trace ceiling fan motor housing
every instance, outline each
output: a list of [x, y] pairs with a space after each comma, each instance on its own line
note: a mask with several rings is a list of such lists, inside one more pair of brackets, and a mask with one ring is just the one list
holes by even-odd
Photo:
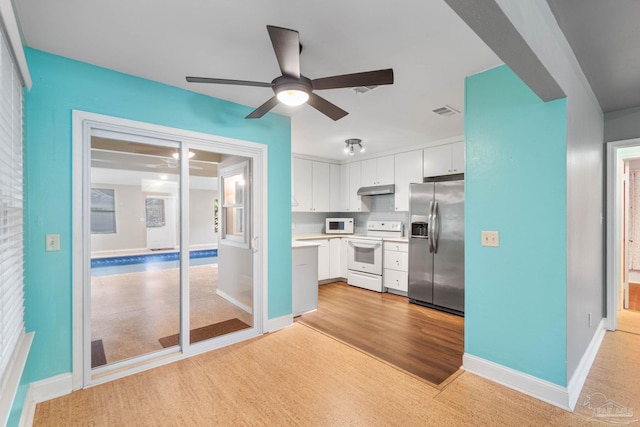
[[277, 94], [283, 91], [292, 90], [297, 90], [302, 91], [308, 94], [312, 93], [312, 84], [311, 80], [306, 77], [301, 75], [299, 79], [293, 77], [285, 76], [281, 76], [274, 79], [271, 84], [274, 91]]

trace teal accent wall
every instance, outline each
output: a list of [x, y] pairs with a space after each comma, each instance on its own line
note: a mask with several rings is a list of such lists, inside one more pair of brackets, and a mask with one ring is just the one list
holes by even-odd
[[[268, 260], [268, 318], [274, 318], [291, 313], [291, 161], [290, 118], [275, 114], [268, 114], [260, 120], [244, 120], [252, 108], [35, 50], [25, 49], [34, 86], [25, 96], [25, 328], [36, 333], [23, 378], [23, 384], [72, 371], [72, 277], [71, 262], [72, 202], [71, 197], [72, 175], [72, 109], [80, 110], [166, 126], [261, 143], [268, 145]], [[44, 242], [46, 233], [61, 234], [61, 252], [44, 252]]]
[[[465, 314], [465, 352], [559, 385], [566, 386], [566, 296], [567, 289], [566, 252], [566, 99], [544, 103], [505, 65], [466, 78], [465, 92], [466, 185], [465, 218], [466, 301]], [[481, 235], [483, 231], [499, 231], [499, 247], [481, 247]]]

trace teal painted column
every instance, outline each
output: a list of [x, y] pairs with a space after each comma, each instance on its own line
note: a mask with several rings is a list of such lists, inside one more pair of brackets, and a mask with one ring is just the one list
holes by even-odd
[[[466, 283], [465, 352], [470, 354], [562, 386], [566, 386], [566, 217], [566, 99], [543, 103], [506, 65], [466, 78], [465, 102], [466, 175], [465, 236]], [[499, 231], [500, 247], [481, 247], [481, 231]]]

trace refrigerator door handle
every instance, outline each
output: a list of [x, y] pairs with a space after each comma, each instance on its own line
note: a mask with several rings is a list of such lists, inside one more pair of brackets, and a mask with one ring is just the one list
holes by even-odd
[[439, 232], [439, 220], [438, 213], [439, 215], [438, 201], [434, 202], [432, 219], [431, 221], [433, 225], [432, 231], [433, 241], [432, 239], [433, 253], [437, 253], [438, 248]]
[[433, 233], [434, 211], [434, 202], [430, 201], [429, 211], [428, 222], [428, 231], [429, 251], [430, 253], [434, 253], [434, 245], [433, 241], [434, 237]]

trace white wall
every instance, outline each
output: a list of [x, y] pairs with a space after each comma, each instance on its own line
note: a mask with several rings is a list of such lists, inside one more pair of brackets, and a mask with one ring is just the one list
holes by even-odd
[[640, 137], [640, 107], [633, 108], [607, 113], [604, 117], [604, 141], [607, 142], [630, 139], [636, 138]]
[[[567, 309], [567, 380], [569, 384], [596, 330], [600, 319], [604, 317], [604, 227], [602, 218], [604, 213], [603, 164], [603, 140], [604, 124], [601, 109], [571, 49], [545, 0], [518, 1], [514, 0], [496, 0], [499, 5], [567, 95]], [[589, 312], [593, 320], [588, 324]]]
[[[143, 192], [139, 185], [120, 185], [92, 183], [93, 188], [113, 189], [115, 194], [116, 212], [116, 234], [91, 234], [91, 252], [114, 251], [146, 248], [145, 198], [149, 195], [168, 195], [163, 193]], [[191, 246], [198, 245], [217, 246], [218, 240], [218, 234], [214, 232], [213, 226], [214, 218], [213, 200], [217, 197], [217, 190], [207, 190], [191, 189], [190, 194], [190, 232]], [[179, 209], [179, 203], [176, 203], [176, 209]]]

